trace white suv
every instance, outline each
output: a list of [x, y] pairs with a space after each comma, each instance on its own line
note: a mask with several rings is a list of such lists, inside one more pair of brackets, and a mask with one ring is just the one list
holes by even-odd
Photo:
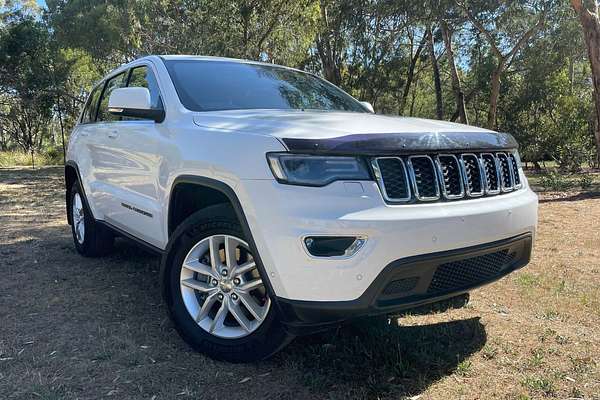
[[191, 346], [213, 357], [233, 361], [247, 361], [265, 358], [284, 346], [294, 335], [321, 330], [355, 317], [389, 313], [456, 297], [524, 266], [529, 261], [537, 220], [537, 196], [529, 189], [521, 168], [515, 141], [511, 135], [447, 122], [376, 115], [368, 103], [361, 103], [333, 85], [313, 75], [290, 68], [241, 60], [188, 56], [150, 56], [117, 68], [94, 87], [70, 139], [65, 172], [68, 216], [77, 250], [85, 256], [98, 256], [110, 250], [115, 236], [129, 237], [162, 256], [161, 279], [164, 297], [177, 330]]

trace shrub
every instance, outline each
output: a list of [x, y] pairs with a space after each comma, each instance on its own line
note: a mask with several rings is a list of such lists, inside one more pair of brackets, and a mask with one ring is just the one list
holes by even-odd
[[593, 181], [593, 180], [592, 176], [588, 174], [585, 174], [581, 176], [579, 180], [579, 186], [583, 189], [585, 190], [591, 188]]
[[563, 191], [568, 189], [572, 187], [572, 183], [564, 177], [565, 176], [555, 171], [553, 171], [541, 177], [540, 181], [540, 185], [546, 190], [559, 191]]

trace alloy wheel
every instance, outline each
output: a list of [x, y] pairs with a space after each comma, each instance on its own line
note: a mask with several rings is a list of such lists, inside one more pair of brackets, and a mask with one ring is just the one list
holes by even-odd
[[203, 330], [215, 336], [228, 339], [234, 339], [246, 336], [257, 330], [266, 318], [271, 302], [257, 268], [256, 263], [247, 243], [239, 238], [229, 235], [213, 235], [203, 239], [193, 246], [186, 256], [182, 265], [180, 276], [180, 288], [184, 304], [189, 314]]
[[85, 223], [83, 203], [81, 197], [79, 193], [75, 193], [73, 198], [72, 211], [72, 218], [76, 239], [79, 244], [83, 244], [85, 239]]

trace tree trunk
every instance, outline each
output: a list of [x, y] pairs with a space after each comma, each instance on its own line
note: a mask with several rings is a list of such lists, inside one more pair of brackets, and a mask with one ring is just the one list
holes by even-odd
[[584, 3], [582, 0], [571, 0], [572, 5], [578, 15], [583, 28], [584, 36], [588, 52], [588, 56], [592, 73], [592, 79], [594, 90], [594, 94], [596, 117], [596, 121], [594, 131], [596, 143], [597, 157], [597, 164], [600, 165], [600, 20], [598, 10], [598, 4], [594, 1], [588, 1]]
[[321, 21], [321, 30], [317, 35], [316, 43], [317, 47], [317, 51], [321, 60], [324, 75], [327, 80], [336, 85], [341, 84], [341, 72], [338, 65], [331, 42], [331, 29], [326, 5], [324, 1], [320, 1]]
[[497, 107], [500, 90], [500, 82], [502, 71], [502, 67], [503, 66], [499, 65], [492, 74], [491, 83], [489, 108], [488, 113], [487, 128], [492, 129], [492, 130], [496, 128], [496, 123]]
[[465, 101], [461, 83], [457, 68], [455, 63], [455, 59], [452, 44], [452, 33], [447, 25], [446, 21], [442, 20], [441, 23], [442, 34], [444, 39], [445, 46], [452, 79], [452, 87], [459, 115], [459, 122], [466, 124], [468, 124], [468, 118], [466, 112]]
[[407, 75], [407, 79], [403, 89], [402, 98], [400, 99], [399, 114], [401, 116], [404, 112], [407, 97], [408, 97], [414, 77], [414, 73], [416, 64], [425, 45], [427, 38], [425, 34], [420, 42], [418, 47], [414, 54], [412, 55]]
[[443, 103], [441, 83], [438, 61], [435, 54], [434, 41], [433, 32], [430, 26], [428, 29], [429, 45], [429, 52], [431, 57], [431, 61], [433, 73], [433, 77], [436, 97], [436, 115], [437, 119], [442, 120], [444, 116], [443, 111]]

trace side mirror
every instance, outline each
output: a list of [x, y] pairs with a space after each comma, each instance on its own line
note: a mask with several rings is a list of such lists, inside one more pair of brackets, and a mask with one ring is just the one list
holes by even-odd
[[119, 116], [140, 118], [153, 120], [156, 122], [162, 122], [165, 117], [165, 113], [163, 109], [153, 109], [151, 106], [151, 101], [149, 89], [141, 87], [127, 87], [113, 90], [109, 98], [108, 106], [108, 110], [111, 114]]
[[360, 103], [365, 109], [371, 113], [375, 113], [373, 106], [368, 102], [366, 101], [360, 101]]

